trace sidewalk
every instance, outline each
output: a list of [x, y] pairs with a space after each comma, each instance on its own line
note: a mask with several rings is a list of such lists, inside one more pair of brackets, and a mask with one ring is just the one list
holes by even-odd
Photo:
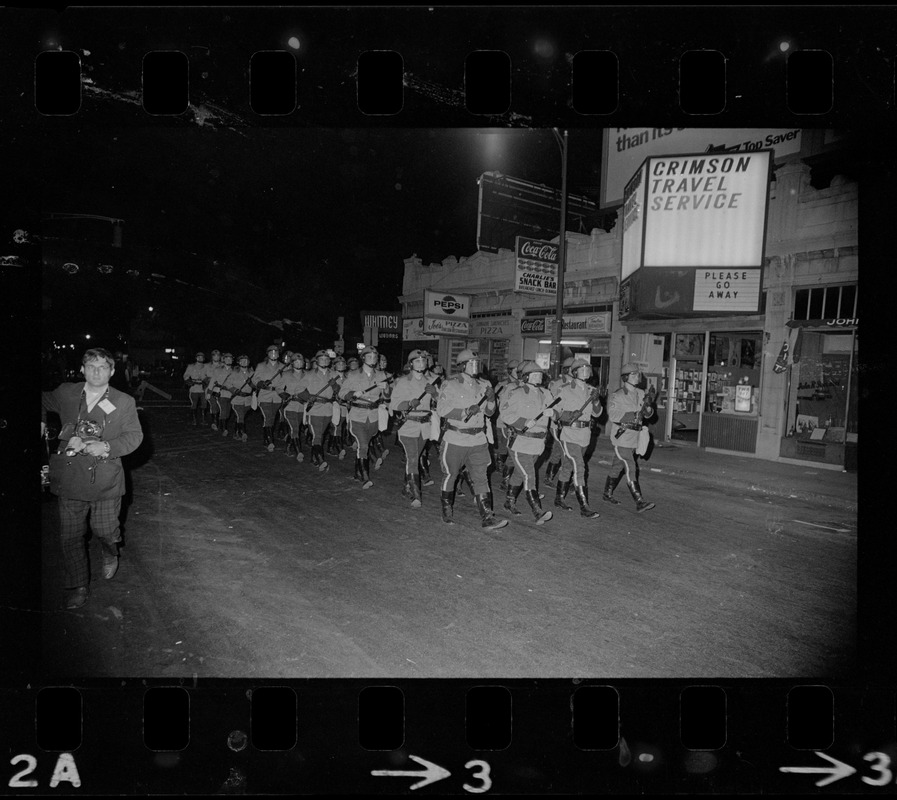
[[[706, 450], [699, 447], [666, 442], [654, 445], [647, 460], [643, 462], [642, 469], [654, 473], [674, 475], [695, 475], [706, 481], [729, 487], [740, 487], [747, 491], [828, 503], [835, 502], [856, 507], [858, 476], [856, 472], [841, 472], [817, 466], [809, 461], [805, 466]], [[595, 455], [605, 456], [600, 445]]]

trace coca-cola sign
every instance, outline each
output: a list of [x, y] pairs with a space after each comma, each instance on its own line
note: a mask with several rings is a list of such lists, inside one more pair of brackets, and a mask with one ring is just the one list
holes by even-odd
[[519, 251], [520, 256], [529, 259], [535, 259], [551, 263], [557, 263], [559, 246], [558, 245], [536, 240], [523, 240], [520, 246]]
[[545, 332], [545, 317], [521, 318], [521, 334], [541, 334]]
[[516, 266], [514, 291], [540, 295], [556, 295], [559, 251], [559, 244], [525, 237], [516, 237]]

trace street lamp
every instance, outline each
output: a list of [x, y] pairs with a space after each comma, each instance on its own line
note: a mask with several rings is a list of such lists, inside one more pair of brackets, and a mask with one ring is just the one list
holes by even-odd
[[562, 170], [561, 195], [561, 213], [559, 239], [558, 267], [556, 301], [556, 327], [553, 336], [552, 350], [554, 354], [555, 367], [553, 373], [553, 377], [558, 378], [561, 370], [561, 345], [563, 326], [563, 300], [565, 273], [566, 241], [567, 171], [568, 131], [564, 130], [562, 136], [556, 128], [551, 128], [552, 132], [561, 152]]

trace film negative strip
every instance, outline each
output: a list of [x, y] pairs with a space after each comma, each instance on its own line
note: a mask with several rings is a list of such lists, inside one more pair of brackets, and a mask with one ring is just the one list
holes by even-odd
[[[37, 494], [27, 470], [8, 469], [8, 547], [0, 737], [5, 793], [368, 794], [881, 793], [897, 792], [897, 686], [894, 667], [893, 535], [884, 503], [891, 489], [887, 472], [865, 469], [863, 515], [853, 494], [825, 504], [825, 477], [798, 502], [818, 507], [813, 537], [782, 534], [790, 487], [764, 515], [748, 510], [748, 483], [715, 488], [710, 505], [682, 482], [679, 501], [646, 524], [642, 514], [589, 532], [517, 522], [490, 538], [457, 499], [453, 528], [441, 527], [435, 487], [423, 523], [410, 521], [406, 504], [371, 506], [364, 497], [264, 466], [265, 451], [226, 464], [208, 441], [187, 439], [161, 408], [141, 418], [152, 449], [134, 465], [119, 575], [95, 582], [85, 606], [64, 609], [55, 502]], [[53, 319], [69, 302], [83, 309], [86, 336], [135, 290], [70, 283], [71, 300], [59, 301], [58, 276], [75, 277], [82, 266], [53, 254], [45, 223], [75, 219], [160, 241], [127, 263], [108, 264], [91, 252], [97, 277], [120, 270], [161, 297], [188, 283], [209, 296], [196, 304], [235, 314], [230, 300], [256, 292], [254, 270], [279, 270], [283, 286], [302, 280], [316, 304], [338, 307], [342, 298], [314, 276], [343, 271], [355, 299], [402, 296], [401, 265], [383, 266], [378, 235], [404, 259], [421, 240], [475, 252], [473, 220], [460, 241], [443, 232], [466, 214], [456, 183], [472, 195], [483, 171], [518, 174], [519, 158], [545, 162], [532, 180], [559, 186], [560, 157], [551, 130], [567, 130], [576, 185], [601, 194], [603, 140], [619, 151], [692, 127], [744, 133], [728, 153], [775, 148], [806, 129], [849, 144], [841, 168], [857, 183], [861, 248], [868, 254], [875, 296], [888, 297], [893, 202], [897, 12], [892, 8], [420, 8], [4, 9], [3, 166], [12, 239], [1, 270], [12, 374], [34, 375], [33, 340], [76, 335]], [[887, 332], [874, 330], [861, 361], [862, 409], [886, 428], [892, 375]], [[25, 402], [3, 410], [3, 448], [37, 463]], [[696, 542], [719, 536], [702, 518], [739, 531], [739, 547], [707, 554]], [[380, 201], [359, 190], [379, 162]], [[311, 212], [317, 203], [339, 222], [326, 226]], [[415, 197], [402, 213], [389, 196]], [[342, 187], [339, 199], [321, 187], [330, 180]], [[889, 448], [885, 429], [869, 451]], [[507, 153], [499, 133], [518, 133]], [[90, 545], [96, 570], [102, 555], [95, 538]], [[314, 268], [294, 268], [314, 251]], [[774, 558], [758, 555], [774, 539]], [[180, 338], [199, 337], [185, 322]]]

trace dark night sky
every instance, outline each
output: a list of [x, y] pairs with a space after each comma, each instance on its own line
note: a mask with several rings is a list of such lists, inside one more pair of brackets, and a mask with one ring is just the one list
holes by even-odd
[[[403, 259], [415, 253], [427, 263], [476, 251], [477, 177], [488, 169], [559, 188], [561, 156], [549, 130], [511, 125], [513, 114], [484, 128], [398, 125], [392, 120], [366, 118], [351, 110], [360, 30], [372, 37], [372, 21], [384, 17], [383, 12], [302, 13], [259, 10], [75, 10], [27, 18], [35, 50], [60, 46], [80, 53], [83, 77], [81, 113], [70, 117], [38, 118], [38, 125], [11, 129], [15, 165], [28, 170], [22, 177], [30, 203], [42, 214], [53, 210], [124, 218], [124, 245], [134, 260], [154, 250], [165, 265], [152, 270], [207, 286], [227, 270], [245, 278], [322, 289], [329, 286], [351, 315], [356, 308], [394, 308], [402, 287]], [[283, 48], [291, 35], [299, 37], [299, 110], [289, 117], [261, 120], [249, 109], [246, 69], [249, 56], [258, 49]], [[152, 118], [140, 106], [140, 58], [153, 48], [181, 50], [190, 57], [190, 110], [177, 118]], [[442, 121], [436, 86], [459, 91], [464, 72], [431, 60], [424, 47], [419, 66], [428, 83], [405, 89], [406, 110], [423, 103], [426, 118]], [[601, 128], [571, 132], [569, 190], [598, 193]], [[398, 10], [401, 25], [379, 26], [384, 48], [407, 39], [410, 21]], [[304, 312], [288, 302], [269, 313], [295, 319]], [[548, 80], [562, 54], [553, 44], [542, 80]], [[408, 74], [415, 61], [403, 47]]]
[[[268, 301], [263, 313], [293, 318], [308, 311], [289, 295], [317, 293], [332, 315], [358, 308], [393, 308], [401, 291], [402, 260], [415, 253], [427, 263], [476, 251], [477, 176], [488, 169], [559, 188], [561, 159], [548, 126], [570, 127], [569, 190], [599, 196], [601, 125], [665, 124], [677, 102], [675, 56], [702, 43], [720, 24], [698, 8], [676, 10], [677, 36], [669, 36], [670, 11], [638, 16], [638, 35], [633, 34], [633, 9], [592, 12], [591, 25], [569, 8], [415, 8], [295, 9], [71, 9], [61, 12], [5, 11], [2, 37], [17, 79], [3, 84], [4, 165], [32, 217], [52, 210], [123, 217], [125, 250], [138, 259], [155, 252], [155, 271], [215, 288], [250, 305], [255, 298], [251, 284], [284, 286], [282, 308]], [[770, 53], [778, 37], [795, 34], [793, 19], [767, 8], [762, 32], [754, 12], [745, 8], [730, 26], [727, 126], [782, 122], [757, 113], [776, 93], [748, 94], [783, 77]], [[298, 37], [299, 109], [287, 118], [261, 119], [249, 109], [247, 69], [251, 54], [259, 50], [284, 49], [290, 36]], [[620, 56], [623, 116], [580, 118], [568, 107], [571, 56], [583, 49], [612, 49]], [[60, 48], [79, 52], [82, 69], [82, 108], [73, 117], [40, 117], [31, 104], [32, 63], [38, 52]], [[404, 60], [404, 109], [399, 119], [364, 117], [355, 108], [357, 54], [373, 48], [400, 50]], [[190, 109], [176, 118], [151, 118], [140, 107], [141, 58], [152, 49], [179, 50], [190, 58]], [[512, 58], [512, 104], [508, 113], [494, 118], [472, 117], [463, 107], [464, 54], [478, 48], [501, 48]], [[803, 19], [800, 42], [809, 47], [819, 40]], [[857, 48], [856, 39], [842, 39], [837, 46]], [[819, 11], [819, 26], [831, 29]]]

